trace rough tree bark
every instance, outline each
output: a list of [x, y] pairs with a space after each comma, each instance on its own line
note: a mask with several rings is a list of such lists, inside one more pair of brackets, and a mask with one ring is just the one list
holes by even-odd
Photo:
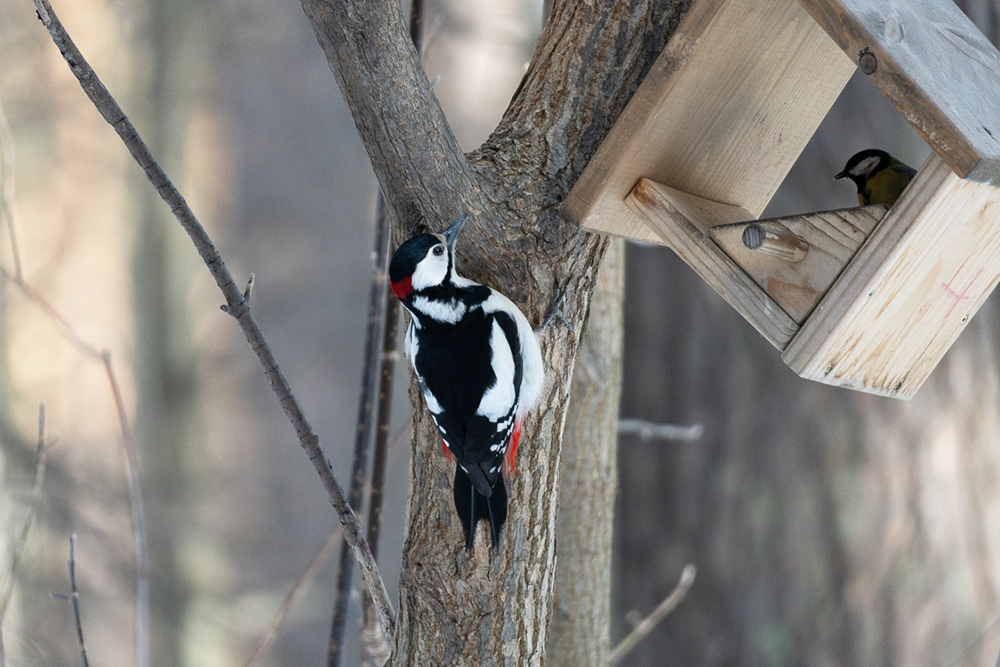
[[[557, 2], [537, 44], [528, 71], [498, 128], [482, 147], [467, 156], [459, 149], [406, 32], [405, 23], [395, 0], [345, 1], [301, 0], [351, 110], [386, 199], [399, 222], [397, 240], [429, 227], [437, 231], [464, 211], [471, 214], [459, 248], [460, 270], [467, 276], [499, 289], [519, 304], [535, 327], [542, 325], [540, 339], [548, 376], [542, 401], [527, 422], [516, 475], [510, 486], [510, 513], [503, 545], [492, 551], [481, 542], [470, 555], [463, 548], [460, 525], [453, 518], [450, 466], [441, 458], [437, 436], [417, 392], [410, 390], [415, 409], [408, 525], [400, 586], [399, 621], [392, 664], [540, 664], [544, 657], [555, 581], [555, 520], [562, 435], [576, 353], [587, 317], [596, 274], [608, 241], [579, 231], [559, 214], [558, 207], [671, 34], [686, 7], [686, 0], [642, 0]], [[563, 317], [545, 320], [555, 307]]]
[[618, 412], [621, 390], [623, 345], [624, 241], [617, 239], [611, 242], [600, 269], [591, 304], [591, 312], [576, 360], [571, 392], [572, 396], [564, 433], [557, 528], [557, 568], [555, 598], [547, 656], [549, 667], [578, 667], [582, 665], [606, 665], [609, 652], [612, 536], [618, 483], [617, 468]]

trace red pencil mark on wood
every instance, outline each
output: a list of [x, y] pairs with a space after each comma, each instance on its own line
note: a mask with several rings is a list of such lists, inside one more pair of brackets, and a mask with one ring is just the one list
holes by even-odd
[[[945, 290], [954, 300], [951, 306], [945, 316], [945, 320], [949, 318], [954, 310], [960, 302], [972, 298], [966, 295], [971, 287], [984, 271], [981, 268], [960, 293], [955, 292], [951, 287], [951, 280], [947, 283], [942, 282], [941, 285]], [[955, 273], [957, 277], [958, 272]]]

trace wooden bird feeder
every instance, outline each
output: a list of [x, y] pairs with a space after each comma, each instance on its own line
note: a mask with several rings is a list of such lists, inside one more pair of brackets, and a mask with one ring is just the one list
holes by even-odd
[[[586, 230], [668, 245], [782, 352], [783, 361], [804, 378], [903, 399], [914, 394], [1000, 279], [1000, 54], [950, 0], [696, 0], [563, 205], [563, 212]], [[874, 206], [756, 221], [855, 69], [860, 68], [926, 140], [934, 151], [893, 207]]]

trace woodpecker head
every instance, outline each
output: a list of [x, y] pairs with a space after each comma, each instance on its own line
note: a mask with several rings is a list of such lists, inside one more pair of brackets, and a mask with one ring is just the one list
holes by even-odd
[[464, 214], [440, 234], [421, 234], [410, 239], [401, 245], [393, 255], [389, 268], [390, 287], [399, 300], [406, 302], [414, 293], [450, 282], [454, 276], [454, 249], [456, 240], [468, 214]]

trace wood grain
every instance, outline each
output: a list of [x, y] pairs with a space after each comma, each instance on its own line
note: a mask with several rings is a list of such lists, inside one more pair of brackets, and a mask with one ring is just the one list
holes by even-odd
[[909, 398], [917, 390], [1000, 279], [1000, 189], [957, 177], [941, 157], [934, 153], [817, 307], [783, 354], [783, 359], [799, 374], [810, 379], [899, 398]]
[[697, 211], [715, 211], [718, 215], [713, 222], [733, 222], [752, 218], [748, 211], [734, 207], [704, 200], [696, 203], [695, 197], [643, 178], [626, 200], [626, 205], [660, 235], [664, 243], [670, 247], [769, 341], [779, 349], [784, 349], [798, 328], [797, 323], [757, 284], [713, 242], [708, 233], [713, 221], [696, 215], [690, 219], [687, 215]]
[[705, 199], [740, 206], [756, 217], [761, 213], [854, 70], [853, 65], [796, 0], [698, 0], [693, 6], [566, 200], [562, 212], [585, 229], [655, 242], [658, 238], [622, 203], [639, 179], [644, 177]]
[[[798, 323], [802, 324], [886, 212], [886, 206], [876, 205], [767, 220], [754, 223], [741, 223], [712, 227], [710, 237], [770, 296]], [[756, 224], [769, 231], [794, 235], [808, 244], [808, 251], [801, 261], [793, 262], [747, 248], [742, 239], [744, 229], [750, 224]]]
[[803, 6], [855, 62], [868, 50], [868, 63], [876, 66], [869, 78], [960, 176], [981, 182], [1000, 184], [1000, 53], [953, 2], [946, 0], [800, 0]]

